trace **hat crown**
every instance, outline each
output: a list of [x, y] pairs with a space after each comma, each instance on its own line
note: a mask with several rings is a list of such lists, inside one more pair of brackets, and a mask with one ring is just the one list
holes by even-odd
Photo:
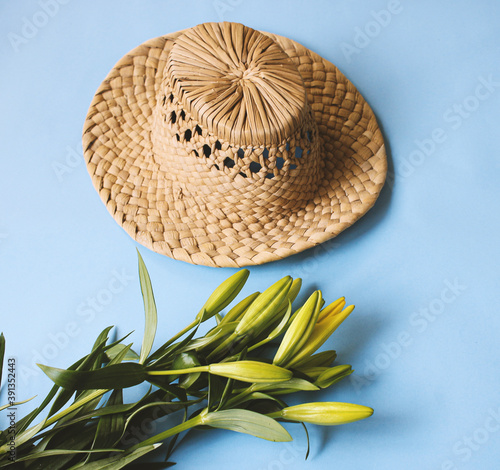
[[190, 29], [176, 39], [169, 55], [167, 67], [171, 87], [177, 98], [201, 125], [224, 141], [240, 146], [259, 145], [276, 145], [281, 143], [302, 125], [307, 104], [305, 89], [302, 78], [295, 64], [275, 41], [262, 33], [240, 24], [224, 22], [202, 24]]

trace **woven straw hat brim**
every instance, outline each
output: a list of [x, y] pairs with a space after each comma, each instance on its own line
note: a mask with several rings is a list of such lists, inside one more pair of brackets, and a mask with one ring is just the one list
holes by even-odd
[[165, 172], [161, 170], [153, 157], [151, 138], [152, 115], [157, 102], [157, 95], [170, 50], [179, 32], [147, 41], [131, 51], [115, 65], [97, 91], [89, 109], [83, 132], [83, 146], [86, 163], [94, 185], [108, 210], [129, 235], [144, 246], [164, 255], [191, 263], [219, 267], [239, 267], [265, 263], [295, 254], [333, 238], [360, 218], [373, 206], [384, 184], [387, 168], [386, 155], [382, 135], [372, 110], [354, 86], [333, 64], [301, 45], [285, 37], [264, 33], [276, 41], [296, 64], [305, 84], [308, 101], [312, 109], [323, 144], [324, 170], [317, 194], [301, 207], [290, 209], [277, 205], [238, 203], [246, 197], [242, 193], [240, 199], [218, 192], [200, 197], [179, 197]]

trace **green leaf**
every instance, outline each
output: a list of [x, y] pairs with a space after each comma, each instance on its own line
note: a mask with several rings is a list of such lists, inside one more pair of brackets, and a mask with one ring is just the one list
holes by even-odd
[[268, 394], [260, 392], [254, 392], [250, 393], [242, 393], [238, 396], [233, 397], [227, 404], [228, 408], [235, 408], [239, 407], [244, 403], [248, 402], [252, 402], [252, 405], [256, 405], [258, 400], [266, 400], [273, 401], [277, 403], [281, 406], [282, 402], [281, 400]]
[[137, 407], [139, 402], [129, 404], [121, 405], [116, 405], [103, 407], [96, 410], [93, 410], [85, 414], [73, 418], [69, 421], [65, 422], [62, 424], [58, 424], [56, 428], [53, 428], [38, 435], [37, 438], [42, 438], [83, 421], [88, 421], [94, 418], [111, 415], [119, 413], [126, 413]]
[[187, 401], [186, 390], [176, 385], [171, 385], [163, 381], [169, 377], [157, 376], [148, 376], [148, 382], [158, 387], [168, 393], [173, 397], [177, 398], [181, 401]]
[[238, 323], [238, 322], [221, 323], [217, 328], [210, 332], [206, 336], [190, 341], [187, 345], [182, 348], [182, 351], [189, 351], [194, 349], [201, 350], [209, 346], [213, 347], [220, 343], [225, 337], [233, 332]]
[[18, 462], [36, 459], [45, 458], [62, 455], [73, 455], [77, 454], [98, 453], [106, 453], [115, 452], [119, 453], [125, 451], [111, 448], [109, 449], [81, 450], [54, 449], [46, 450], [32, 454], [16, 459], [16, 462]]
[[5, 338], [3, 333], [1, 333], [0, 336], [0, 385], [1, 387], [2, 376], [3, 364], [5, 352]]
[[[127, 468], [127, 470], [163, 470], [167, 468], [169, 468], [176, 465], [176, 463], [170, 462], [150, 462], [152, 463], [146, 462], [148, 463], [134, 463], [130, 464]], [[173, 436], [176, 437], [178, 436]]]
[[142, 294], [144, 303], [145, 315], [145, 325], [144, 336], [141, 348], [140, 357], [139, 361], [141, 364], [145, 362], [148, 356], [151, 351], [156, 333], [157, 325], [157, 311], [153, 292], [150, 277], [141, 255], [137, 249], [139, 268], [139, 275]]
[[100, 368], [104, 359], [104, 353], [103, 348], [108, 340], [109, 339], [108, 335], [113, 326], [109, 326], [104, 329], [99, 335], [96, 340], [91, 351], [91, 353], [98, 351], [92, 364], [91, 369], [95, 369]]
[[124, 467], [133, 461], [154, 450], [162, 444], [154, 444], [138, 448], [130, 452], [122, 453], [118, 454], [118, 455], [99, 460], [91, 463], [84, 463], [78, 464], [70, 468], [69, 470], [76, 470], [84, 467], [87, 470], [118, 470]]
[[[108, 327], [100, 333], [93, 346], [91, 353], [85, 356], [68, 368], [68, 370], [84, 370], [95, 369], [98, 358], [102, 358], [102, 354], [105, 349], [106, 343], [108, 338], [107, 334], [112, 327]], [[68, 390], [64, 389], [59, 392], [49, 412], [49, 417], [55, 414], [68, 402], [75, 391], [74, 389]], [[57, 386], [51, 390], [50, 394], [54, 396], [58, 389]]]
[[59, 386], [65, 389], [72, 390], [115, 389], [116, 388], [127, 388], [142, 383], [146, 378], [146, 373], [143, 364], [129, 363], [113, 364], [97, 370], [91, 371], [80, 371], [59, 369], [39, 364], [38, 365], [51, 380]]
[[208, 404], [207, 406], [209, 410], [215, 408], [219, 404], [225, 389], [226, 381], [221, 377], [214, 375], [210, 374], [208, 377]]
[[310, 439], [308, 431], [306, 426], [305, 423], [301, 422], [302, 425], [306, 435], [307, 443], [307, 448], [305, 456], [305, 460], [307, 460], [308, 457], [310, 452]]
[[[42, 430], [45, 425], [46, 420], [44, 420], [31, 428], [23, 432], [16, 435], [16, 448], [20, 448], [22, 444], [23, 444], [29, 440], [34, 436], [41, 430]], [[7, 452], [10, 444], [5, 444], [0, 447], [0, 455]]]
[[56, 394], [60, 386], [54, 385], [40, 406], [36, 408], [23, 418], [17, 423], [17, 432], [21, 433], [26, 430], [36, 417], [45, 409]]
[[[191, 352], [183, 352], [185, 353], [178, 354], [175, 358], [172, 365], [172, 369], [190, 369], [188, 368], [199, 366], [200, 362], [198, 358], [195, 353]], [[196, 381], [200, 377], [200, 373], [193, 373], [184, 375], [179, 378], [179, 386], [180, 386], [186, 389], [190, 388]]]
[[129, 343], [131, 344], [125, 346], [121, 345], [119, 346], [123, 346], [120, 351], [116, 353], [109, 363], [108, 366], [121, 363], [126, 358], [129, 353], [131, 349], [132, 343]]
[[162, 364], [168, 364], [172, 360], [172, 356], [177, 353], [183, 351], [185, 347], [192, 339], [196, 333], [199, 325], [198, 323], [190, 334], [183, 340], [177, 343], [171, 344], [171, 341], [169, 341], [156, 350], [147, 360], [147, 364], [154, 363], [155, 366]]
[[1, 411], [8, 408], [12, 406], [15, 406], [23, 404], [28, 402], [35, 398], [35, 396], [33, 397], [23, 401], [11, 403], [5, 404], [7, 405], [0, 406], [0, 411]]
[[209, 413], [203, 417], [203, 424], [216, 428], [220, 428], [242, 433], [249, 434], [264, 439], [275, 442], [283, 442], [292, 440], [290, 434], [286, 431], [284, 427], [274, 420], [264, 415], [250, 411], [241, 409], [234, 409], [230, 410], [226, 410]]
[[125, 361], [130, 361], [139, 360], [139, 355], [127, 346], [124, 345], [120, 343], [107, 350], [106, 353], [108, 360], [112, 360], [126, 348], [128, 348], [126, 355], [124, 356], [122, 360]]
[[[40, 440], [36, 445], [29, 453], [35, 453], [50, 449], [81, 450], [89, 450], [95, 434], [96, 426], [96, 422], [81, 422], [62, 429], [51, 429], [50, 434], [46, 432], [41, 434], [46, 436], [40, 439], [40, 432], [25, 444], [28, 446], [33, 445], [36, 441]], [[74, 455], [62, 455], [45, 458], [42, 460], [44, 470], [65, 470], [71, 465], [87, 459], [88, 454], [76, 454]], [[41, 466], [39, 461], [36, 460], [28, 464], [27, 468], [38, 470]]]
[[[92, 447], [94, 449], [113, 447], [118, 443], [121, 437], [125, 422], [125, 418], [123, 413], [116, 413], [108, 415], [102, 416], [99, 420], [94, 441]], [[112, 392], [105, 406], [112, 406], [123, 405], [123, 396], [122, 389], [117, 389]]]

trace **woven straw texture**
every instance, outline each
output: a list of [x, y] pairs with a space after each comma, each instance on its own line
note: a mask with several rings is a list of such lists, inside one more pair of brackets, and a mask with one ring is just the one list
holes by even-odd
[[300, 252], [334, 237], [357, 220], [372, 207], [385, 181], [387, 165], [383, 139], [372, 110], [357, 90], [334, 65], [301, 45], [287, 38], [257, 31], [236, 23], [206, 23], [193, 28], [150, 40], [137, 47], [118, 62], [98, 89], [89, 109], [83, 132], [84, 157], [94, 185], [110, 213], [132, 238], [152, 250], [190, 263], [222, 267], [238, 267], [269, 262]]

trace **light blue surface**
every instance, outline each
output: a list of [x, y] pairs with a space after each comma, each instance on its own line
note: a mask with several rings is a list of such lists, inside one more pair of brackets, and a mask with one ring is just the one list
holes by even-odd
[[[42, 397], [50, 388], [49, 380], [36, 370], [35, 361], [65, 367], [84, 354], [103, 327], [117, 324], [119, 335], [133, 329], [136, 346], [142, 337], [142, 304], [136, 272], [135, 244], [111, 218], [91, 184], [82, 159], [80, 137], [85, 115], [95, 90], [118, 58], [146, 39], [209, 21], [235, 21], [293, 38], [335, 63], [361, 91], [378, 116], [390, 153], [391, 178], [372, 212], [328, 245], [278, 262], [253, 268], [246, 292], [264, 288], [285, 273], [303, 277], [306, 291], [319, 286], [328, 300], [344, 295], [357, 309], [328, 343], [338, 351], [340, 361], [354, 365], [355, 374], [335, 388], [320, 394], [320, 399], [372, 405], [376, 413], [368, 420], [332, 429], [310, 426], [312, 445], [310, 460], [303, 462], [305, 438], [299, 427], [288, 427], [296, 440], [290, 444], [275, 444], [230, 432], [191, 433], [174, 453], [179, 468], [275, 470], [281, 469], [492, 470], [500, 469], [500, 317], [498, 313], [499, 207], [500, 3], [494, 0], [396, 1], [383, 0], [303, 1], [222, 0], [218, 1], [61, 1], [53, 16], [43, 15], [42, 1], [0, 2], [0, 48], [2, 60], [0, 79], [0, 299], [1, 327], [7, 339], [7, 356], [16, 356], [18, 367], [17, 398]], [[142, 249], [155, 289], [160, 316], [158, 338], [166, 338], [189, 322], [211, 290], [234, 270], [192, 266]]]

